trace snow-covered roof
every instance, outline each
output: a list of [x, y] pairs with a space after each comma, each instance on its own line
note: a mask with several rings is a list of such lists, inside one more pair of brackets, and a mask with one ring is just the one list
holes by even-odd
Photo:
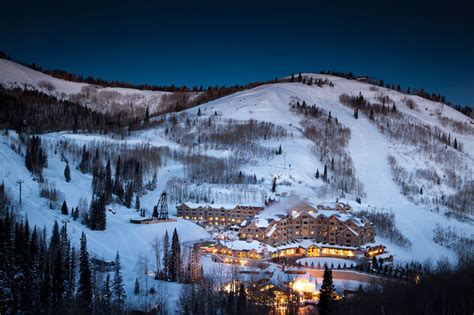
[[181, 206], [183, 205], [188, 207], [192, 209], [199, 208], [201, 208], [224, 209], [229, 210], [237, 208], [243, 209], [254, 208], [262, 208], [263, 204], [256, 202], [253, 203], [251, 202], [244, 205], [228, 203], [201, 203], [187, 202], [178, 205], [176, 206]]
[[273, 225], [269, 231], [268, 231], [266, 235], [267, 237], [271, 237], [276, 230], [277, 226], [275, 225]]
[[303, 210], [298, 212], [297, 210], [294, 210], [290, 213], [293, 218], [297, 218], [303, 214], [308, 214], [314, 218], [323, 217], [328, 219], [334, 216], [338, 220], [345, 223], [346, 222], [351, 221], [358, 226], [363, 227], [366, 221], [355, 216], [351, 214], [343, 212], [336, 210], [327, 210], [307, 211]]
[[220, 244], [232, 250], [245, 251], [249, 251], [254, 250], [258, 252], [261, 252], [265, 250], [272, 252], [276, 250], [275, 248], [269, 245], [260, 242], [255, 240], [249, 241], [241, 240], [227, 241], [221, 240], [223, 241], [219, 241]]

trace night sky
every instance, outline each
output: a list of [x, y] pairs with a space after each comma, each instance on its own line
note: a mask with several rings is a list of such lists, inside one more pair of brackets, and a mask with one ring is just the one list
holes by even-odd
[[112, 1], [30, 1], [2, 1], [0, 8], [0, 48], [15, 59], [28, 63], [34, 62], [45, 68], [60, 68], [79, 74], [137, 83], [189, 85], [228, 85], [275, 78], [299, 72], [313, 72], [330, 69], [367, 75], [404, 86], [419, 87], [446, 95], [449, 100], [464, 105], [474, 106], [474, 1], [351, 1], [192, 1]]

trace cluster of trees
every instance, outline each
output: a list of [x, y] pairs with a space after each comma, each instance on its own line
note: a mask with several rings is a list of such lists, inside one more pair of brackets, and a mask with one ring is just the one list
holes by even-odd
[[[394, 180], [401, 188], [403, 194], [407, 196], [412, 202], [433, 206], [435, 210], [439, 211], [441, 207], [446, 207], [449, 212], [457, 217], [464, 218], [474, 212], [474, 206], [471, 201], [474, 196], [474, 181], [470, 180], [472, 172], [463, 157], [459, 155], [454, 151], [435, 151], [434, 149], [426, 152], [425, 156], [433, 162], [437, 164], [440, 168], [434, 169], [433, 167], [409, 171], [399, 163], [394, 156], [389, 155], [388, 160]], [[448, 196], [444, 190], [440, 188], [444, 185], [456, 191], [452, 194]]]
[[[339, 99], [341, 103], [354, 109], [354, 117], [358, 117], [359, 112], [363, 113], [372, 120], [381, 132], [390, 138], [414, 145], [419, 145], [419, 146], [440, 144], [449, 146], [456, 150], [463, 152], [463, 145], [456, 138], [452, 139], [450, 134], [443, 131], [440, 128], [427, 125], [420, 122], [409, 116], [404, 114], [397, 110], [395, 102], [384, 96], [378, 96], [382, 100], [382, 104], [373, 104], [366, 100], [360, 92], [358, 96], [350, 96], [344, 93], [340, 95]], [[404, 101], [415, 109], [416, 104], [410, 99]], [[389, 103], [393, 104], [390, 107]]]
[[205, 117], [198, 112], [197, 117], [191, 117], [185, 113], [178, 115], [170, 115], [166, 125], [165, 133], [170, 139], [187, 148], [199, 149], [200, 146], [206, 150], [213, 149], [221, 150], [234, 149], [244, 151], [248, 154], [250, 152], [255, 156], [259, 156], [260, 151], [270, 157], [272, 153], [270, 149], [266, 151], [258, 147], [256, 142], [260, 140], [279, 139], [287, 137], [288, 135], [285, 129], [270, 122], [262, 122], [251, 119], [246, 121], [242, 121], [222, 118], [215, 113]]
[[[108, 159], [105, 168], [103, 165], [98, 148], [91, 163], [90, 153], [84, 145], [83, 150], [82, 158], [79, 164], [79, 169], [83, 172], [89, 172], [91, 166], [93, 176], [92, 183], [93, 197], [90, 209], [90, 217], [86, 217], [85, 223], [93, 230], [105, 230], [106, 226], [106, 221], [105, 206], [113, 200], [122, 204], [129, 208], [132, 206], [133, 197], [135, 194], [137, 207], [140, 211], [139, 202], [139, 197], [144, 193], [143, 170], [139, 160], [133, 159], [127, 159], [122, 163], [120, 155], [118, 156], [115, 168], [115, 173], [113, 176], [110, 158]], [[156, 176], [154, 180], [156, 187]]]
[[472, 293], [474, 289], [474, 267], [472, 259], [469, 263], [460, 265], [453, 270], [448, 268], [443, 264], [439, 264], [437, 268], [429, 274], [421, 277], [420, 281], [404, 282], [393, 281], [385, 283], [382, 290], [377, 286], [360, 287], [358, 291], [351, 297], [347, 297], [340, 302], [334, 305], [331, 314], [359, 314], [363, 315], [376, 314], [456, 314], [471, 314], [474, 310], [474, 302], [472, 298]]
[[155, 255], [156, 262], [155, 279], [177, 282], [188, 284], [200, 283], [203, 281], [204, 275], [201, 264], [198, 250], [193, 248], [187, 253], [182, 252], [181, 245], [178, 232], [175, 227], [170, 241], [168, 231], [166, 231], [161, 243], [157, 239], [152, 245]]
[[264, 314], [277, 314], [282, 308], [286, 308], [286, 314], [297, 314], [300, 307], [298, 298], [295, 292], [290, 288], [285, 288], [285, 302], [279, 302], [281, 296], [277, 296], [272, 290], [266, 290], [257, 285], [247, 284], [236, 280], [231, 282], [230, 289], [225, 290], [223, 286], [216, 277], [207, 277], [200, 283], [191, 285], [183, 286], [177, 305], [177, 314], [190, 314], [194, 315], [205, 314], [218, 314], [230, 315], [247, 314], [251, 315]]
[[348, 193], [360, 198], [364, 196], [363, 185], [356, 178], [353, 163], [347, 148], [350, 137], [350, 129], [344, 126], [330, 113], [315, 105], [308, 105], [305, 101], [301, 102], [295, 99], [290, 104], [292, 110], [306, 117], [301, 123], [303, 130], [303, 134], [315, 144], [313, 151], [320, 159], [324, 164], [324, 170], [316, 170], [315, 177], [324, 181], [329, 184], [334, 193], [344, 195]]
[[256, 184], [259, 182], [255, 174], [251, 175], [244, 173], [238, 169], [245, 163], [241, 159], [231, 158], [218, 158], [206, 155], [188, 155], [178, 160], [183, 161], [185, 177], [192, 182], [200, 183], [221, 184]]
[[461, 217], [465, 217], [468, 215], [474, 214], [474, 180], [466, 180], [463, 185], [461, 189], [454, 193], [454, 194], [442, 199], [442, 203], [446, 206], [453, 210], [455, 214]]
[[26, 144], [25, 165], [27, 169], [42, 180], [42, 172], [44, 167], [47, 167], [47, 154], [43, 149], [41, 145], [41, 137], [32, 135], [34, 136], [26, 138]]
[[447, 227], [443, 227], [438, 224], [433, 231], [433, 239], [436, 243], [448, 248], [453, 249], [457, 253], [460, 260], [465, 261], [474, 261], [474, 239], [472, 235], [468, 235], [459, 231], [454, 227], [449, 226]]
[[118, 115], [114, 117], [108, 114], [97, 112], [73, 102], [65, 100], [60, 100], [57, 98], [38, 91], [18, 88], [14, 89], [7, 89], [0, 86], [0, 128], [7, 129], [12, 129], [20, 133], [26, 132], [31, 133], [40, 133], [55, 132], [65, 130], [91, 132], [114, 132], [118, 134], [125, 134], [129, 125], [139, 124], [140, 122], [131, 121]]
[[357, 212], [357, 216], [365, 218], [371, 222], [375, 225], [376, 234], [380, 236], [388, 239], [395, 244], [401, 247], [406, 248], [411, 248], [412, 244], [410, 240], [406, 238], [396, 226], [395, 221], [395, 216], [393, 212], [389, 211], [365, 210]]
[[181, 247], [178, 234], [176, 228], [175, 228], [172, 235], [171, 244], [170, 241], [168, 231], [166, 231], [164, 236], [162, 244], [163, 258], [162, 270], [157, 270], [156, 277], [158, 279], [170, 281], [175, 282], [184, 282], [184, 272], [182, 258]]
[[474, 135], [474, 126], [473, 126], [467, 122], [462, 122], [458, 120], [455, 120], [445, 116], [439, 115], [438, 118], [441, 123], [444, 127], [449, 127], [457, 133], [459, 134]]
[[112, 278], [107, 274], [106, 281], [100, 281], [92, 267], [89, 258], [86, 236], [82, 234], [80, 250], [78, 251], [72, 246], [69, 238], [66, 223], [61, 227], [55, 222], [50, 238], [48, 240], [46, 230], [38, 231], [36, 227], [31, 230], [27, 221], [18, 222], [10, 212], [0, 222], [0, 313], [5, 314], [25, 313], [60, 314], [67, 312], [81, 314], [101, 314], [120, 313], [124, 308], [125, 296], [121, 277], [120, 258], [117, 252]]
[[412, 95], [416, 95], [429, 100], [442, 103], [447, 105], [459, 111], [469, 117], [472, 117], [473, 113], [472, 108], [455, 104], [446, 100], [446, 97], [438, 93], [431, 93], [421, 88], [420, 89], [407, 87], [406, 89], [401, 88], [400, 84], [391, 84], [385, 83], [383, 79], [378, 80], [371, 78], [368, 76], [357, 76], [351, 72], [346, 73], [338, 71], [324, 71], [324, 70], [319, 73], [326, 74], [341, 77], [351, 80], [359, 80], [370, 84], [388, 88], [403, 93]]
[[0, 186], [0, 216], [2, 216], [7, 212], [9, 207], [11, 203], [11, 200], [9, 196], [8, 195], [4, 182], [2, 182]]
[[168, 194], [168, 200], [172, 203], [194, 202], [195, 203], [209, 203], [220, 202], [228, 204], [244, 204], [263, 203], [265, 200], [265, 193], [256, 186], [254, 185], [242, 185], [236, 186], [232, 185], [223, 189], [222, 186], [212, 185], [202, 185], [202, 183], [192, 183], [189, 181], [185, 181], [181, 178], [173, 177], [166, 182], [166, 190]]
[[325, 85], [327, 85], [331, 87], [334, 87], [334, 83], [326, 78], [327, 79], [316, 78], [304, 76], [303, 77], [301, 73], [300, 72], [296, 78], [294, 73], [293, 73], [288, 81], [290, 82], [297, 82], [301, 83], [306, 84], [309, 86], [311, 86], [314, 84], [318, 86], [318, 87], [322, 87]]

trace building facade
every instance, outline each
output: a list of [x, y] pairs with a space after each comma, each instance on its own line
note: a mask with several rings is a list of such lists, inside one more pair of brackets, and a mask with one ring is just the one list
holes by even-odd
[[246, 218], [254, 217], [264, 209], [262, 207], [244, 206], [238, 205], [230, 209], [223, 208], [225, 207], [216, 208], [208, 206], [202, 207], [203, 206], [191, 207], [184, 203], [177, 206], [177, 217], [200, 222], [211, 225], [220, 226], [230, 226], [235, 225], [239, 226]]
[[356, 217], [345, 210], [340, 209], [336, 210], [324, 210], [312, 208], [306, 204], [303, 206], [298, 206], [290, 209], [288, 214], [279, 218], [269, 220], [256, 218], [243, 222], [239, 234], [239, 239], [257, 240], [273, 246], [275, 246], [299, 240], [312, 240], [318, 243], [343, 246], [358, 247], [368, 243], [374, 242], [374, 227], [369, 221]]

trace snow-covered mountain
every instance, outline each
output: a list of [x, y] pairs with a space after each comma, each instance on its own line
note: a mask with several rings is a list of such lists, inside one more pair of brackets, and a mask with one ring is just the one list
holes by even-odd
[[40, 91], [47, 94], [55, 96], [60, 99], [65, 99], [73, 101], [97, 111], [104, 112], [116, 113], [122, 110], [129, 111], [136, 115], [143, 116], [148, 106], [150, 113], [163, 111], [169, 103], [175, 102], [176, 98], [181, 99], [177, 94], [190, 94], [184, 97], [194, 98], [197, 94], [195, 93], [175, 93], [160, 91], [154, 91], [92, 85], [85, 83], [73, 82], [60, 79], [51, 76], [6, 59], [0, 59], [0, 84], [6, 87], [12, 88], [17, 87]]
[[[268, 84], [244, 91], [180, 112], [159, 117], [163, 122], [159, 127], [138, 131], [123, 139], [110, 136], [64, 132], [44, 135], [42, 139], [48, 148], [48, 166], [44, 171], [45, 179], [60, 190], [69, 205], [76, 206], [82, 196], [90, 201], [92, 176], [77, 171], [78, 159], [71, 149], [64, 153], [72, 165], [72, 182], [66, 183], [63, 176], [64, 164], [60, 147], [66, 139], [70, 146], [102, 147], [113, 152], [138, 146], [160, 148], [160, 166], [147, 170], [146, 180], [151, 179], [153, 171], [157, 171], [158, 185], [141, 196], [141, 205], [151, 212], [163, 188], [168, 190], [171, 210], [179, 202], [222, 205], [249, 204], [262, 205], [266, 198], [283, 199], [293, 194], [316, 204], [340, 200], [351, 204], [355, 210], [393, 211], [396, 226], [412, 246], [402, 246], [387, 238], [377, 237], [377, 241], [386, 244], [399, 262], [452, 257], [454, 251], [434, 240], [436, 229], [451, 229], [464, 238], [472, 238], [474, 233], [472, 188], [474, 179], [474, 121], [452, 108], [439, 103], [362, 82], [326, 75], [307, 73], [302, 75], [309, 81], [320, 80], [323, 84], [282, 83]], [[117, 213], [107, 212], [107, 231], [91, 231], [76, 221], [69, 222], [75, 241], [85, 230], [90, 240], [90, 250], [96, 255], [110, 260], [118, 249], [123, 257], [126, 272], [134, 270], [137, 258], [141, 255], [151, 257], [150, 242], [177, 227], [183, 242], [210, 237], [203, 229], [185, 220], [157, 225], [131, 225], [128, 221], [135, 211], [114, 204]], [[24, 203], [20, 212], [29, 218], [30, 224], [51, 226], [54, 220], [71, 221], [56, 211], [48, 209], [48, 202], [39, 196], [39, 185], [25, 168], [22, 155], [11, 148], [19, 144], [16, 135], [12, 132], [0, 142], [0, 177], [15, 197], [17, 180], [23, 180]], [[56, 79], [6, 60], [0, 60], [0, 83], [7, 87], [27, 86], [60, 97], [70, 97], [82, 92], [87, 85]], [[146, 104], [158, 108], [164, 92], [155, 92], [97, 87], [97, 93], [114, 92], [114, 101], [124, 105]], [[354, 101], [361, 97], [370, 104], [372, 111], [355, 111], [348, 99]], [[134, 275], [125, 280], [131, 291]], [[102, 108], [102, 99], [97, 99], [96, 108]], [[48, 81], [55, 89], [50, 89], [43, 81]]]

